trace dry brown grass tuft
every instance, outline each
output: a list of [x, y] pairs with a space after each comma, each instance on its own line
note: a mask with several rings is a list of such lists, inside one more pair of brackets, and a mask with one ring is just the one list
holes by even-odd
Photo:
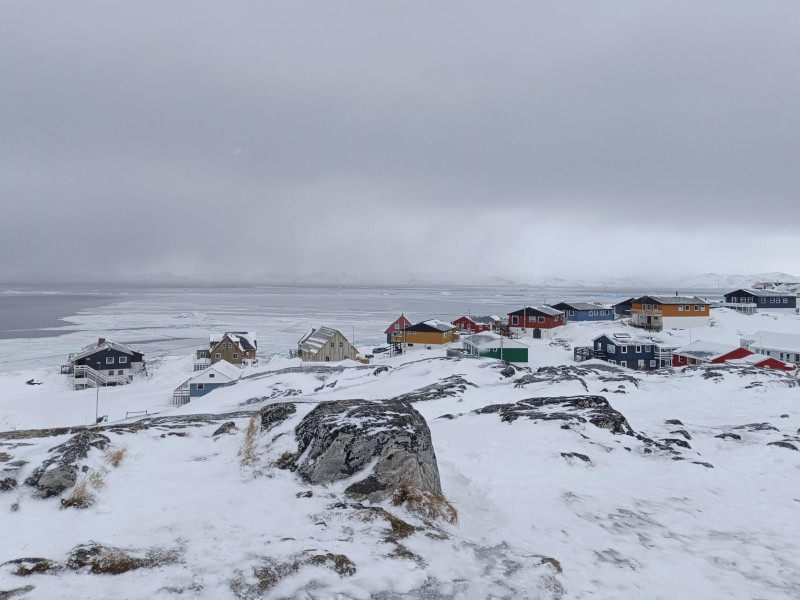
[[280, 469], [295, 471], [297, 468], [296, 461], [300, 454], [286, 451], [281, 454], [276, 460], [271, 463], [271, 466]]
[[127, 448], [123, 447], [114, 449], [109, 448], [104, 454], [106, 461], [113, 467], [117, 469], [122, 461], [127, 451]]
[[245, 438], [241, 452], [242, 458], [241, 462], [243, 466], [254, 464], [257, 460], [256, 443], [258, 434], [260, 431], [260, 422], [261, 416], [259, 412], [255, 412], [251, 417], [245, 434]]
[[89, 489], [89, 480], [87, 476], [77, 484], [73, 489], [71, 493], [68, 497], [61, 500], [61, 508], [77, 508], [81, 509], [90, 507], [95, 503], [96, 497], [93, 492]]
[[392, 498], [392, 504], [395, 506], [406, 505], [407, 509], [429, 519], [441, 519], [451, 524], [457, 524], [459, 515], [457, 509], [443, 496], [420, 491], [419, 489], [408, 486], [404, 486], [396, 490]]

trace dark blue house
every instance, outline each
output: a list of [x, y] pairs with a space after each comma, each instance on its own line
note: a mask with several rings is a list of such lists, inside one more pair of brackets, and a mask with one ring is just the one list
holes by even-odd
[[784, 309], [795, 311], [797, 307], [797, 298], [795, 294], [767, 289], [752, 289], [746, 288], [737, 290], [724, 294], [725, 300], [724, 306], [749, 314], [758, 309]]
[[618, 333], [614, 334], [603, 334], [593, 340], [593, 357], [627, 368], [642, 370], [649, 370], [672, 366], [673, 353], [678, 345], [674, 343], [665, 341], [661, 338], [649, 335], [633, 335], [626, 333]]
[[611, 321], [614, 317], [614, 310], [595, 303], [579, 302], [562, 302], [557, 304], [551, 305], [555, 309], [563, 311], [567, 322], [574, 321]]

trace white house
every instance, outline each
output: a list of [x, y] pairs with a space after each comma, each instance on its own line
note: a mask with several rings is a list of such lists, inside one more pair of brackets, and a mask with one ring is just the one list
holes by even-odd
[[743, 337], [740, 341], [740, 346], [758, 354], [797, 364], [800, 364], [800, 335], [766, 331], [759, 331], [753, 334]]

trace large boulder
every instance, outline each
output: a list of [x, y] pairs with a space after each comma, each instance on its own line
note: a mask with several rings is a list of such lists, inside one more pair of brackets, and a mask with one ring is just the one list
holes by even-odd
[[31, 474], [25, 481], [27, 485], [34, 487], [38, 496], [44, 498], [60, 495], [64, 491], [75, 485], [79, 469], [78, 462], [87, 457], [89, 452], [93, 447], [104, 451], [110, 443], [109, 437], [88, 429], [80, 432], [62, 444], [50, 449], [48, 458], [38, 467]]
[[301, 459], [296, 465], [298, 473], [311, 484], [325, 484], [349, 478], [363, 471], [377, 459], [372, 471], [346, 489], [345, 494], [358, 501], [380, 502], [393, 495], [396, 490], [406, 487], [437, 495], [442, 494], [437, 462], [426, 420], [406, 401], [372, 402], [361, 400], [322, 402], [303, 418], [295, 429], [299, 444], [298, 455]]

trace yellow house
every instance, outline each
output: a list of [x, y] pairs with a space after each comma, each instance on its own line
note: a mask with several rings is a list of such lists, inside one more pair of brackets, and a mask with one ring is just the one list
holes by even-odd
[[396, 343], [399, 342], [412, 346], [416, 345], [423, 346], [440, 346], [454, 341], [456, 328], [452, 323], [448, 323], [433, 319], [415, 324], [392, 334], [392, 342]]

